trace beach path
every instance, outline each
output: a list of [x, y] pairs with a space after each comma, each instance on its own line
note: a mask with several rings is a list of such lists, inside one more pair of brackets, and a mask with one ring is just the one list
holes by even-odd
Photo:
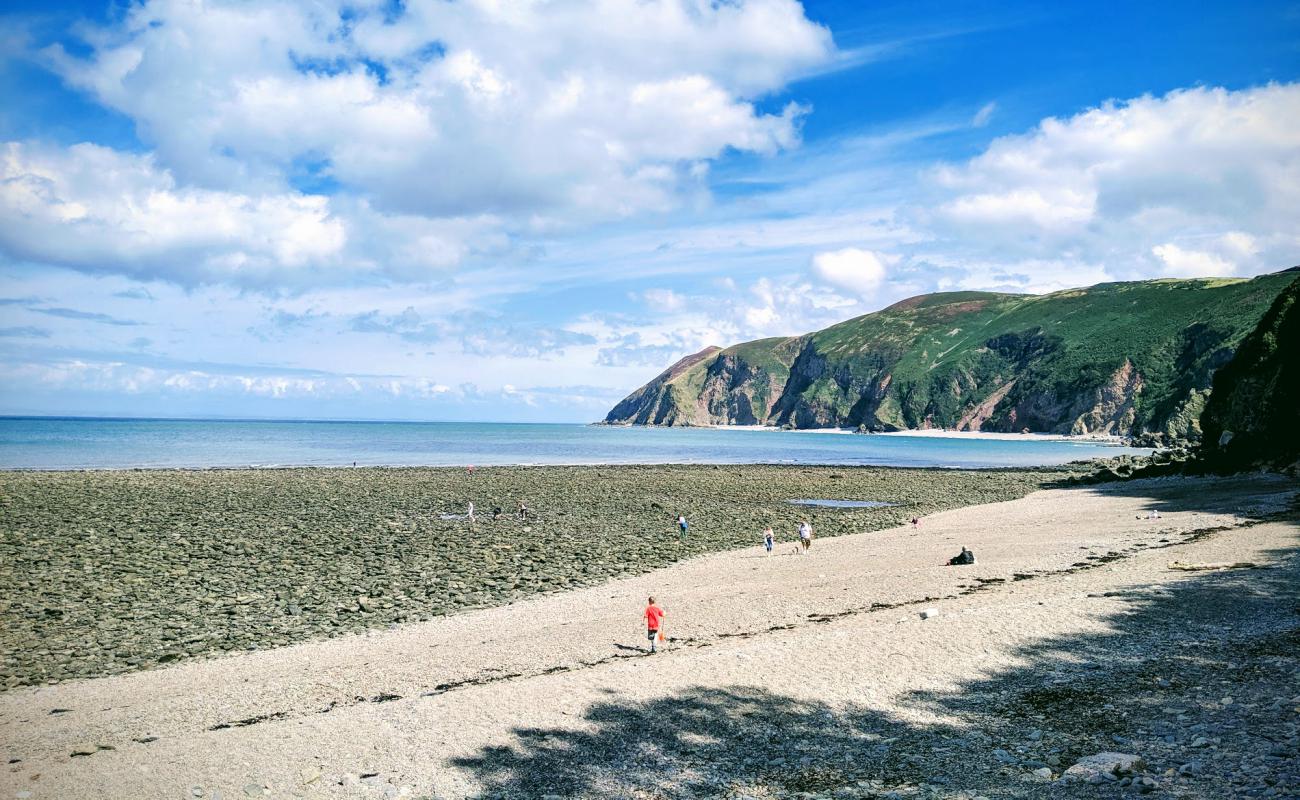
[[[780, 531], [775, 556], [765, 557], [755, 530], [755, 547], [704, 557], [638, 577], [402, 627], [132, 674], [9, 691], [0, 696], [0, 743], [8, 765], [0, 781], [0, 796], [186, 798], [199, 786], [205, 796], [458, 797], [521, 784], [502, 769], [540, 763], [494, 749], [596, 733], [602, 724], [592, 708], [635, 709], [662, 699], [716, 691], [733, 698], [772, 695], [829, 709], [869, 709], [892, 725], [961, 727], [960, 715], [944, 704], [913, 699], [964, 692], [973, 679], [1025, 667], [1044, 642], [1112, 634], [1136, 592], [1158, 592], [1198, 579], [1196, 573], [1168, 568], [1172, 564], [1273, 563], [1293, 557], [1300, 540], [1293, 521], [1258, 521], [1287, 507], [1300, 487], [1292, 480], [1253, 476], [1247, 478], [1167, 480], [1041, 491], [1020, 500], [943, 512], [912, 526], [816, 541], [809, 556], [793, 555], [793, 531]], [[670, 642], [663, 653], [645, 656], [641, 611], [650, 593], [664, 606]], [[961, 568], [940, 565], [964, 545], [975, 551], [979, 564]], [[601, 777], [567, 785], [568, 792], [598, 795]], [[677, 779], [662, 768], [649, 781]], [[1157, 507], [1161, 519], [1139, 518]]]

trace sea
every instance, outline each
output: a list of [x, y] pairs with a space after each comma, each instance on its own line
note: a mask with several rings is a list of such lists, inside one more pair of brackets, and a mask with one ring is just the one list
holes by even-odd
[[1092, 441], [1067, 441], [1027, 436], [1022, 439], [949, 438], [754, 429], [621, 427], [575, 424], [547, 424], [444, 422], [73, 418], [61, 417], [0, 417], [0, 469], [55, 470], [164, 468], [267, 468], [282, 467], [558, 465], [605, 464], [726, 464], [751, 463], [973, 468], [1059, 465], [1072, 461], [1151, 452]]

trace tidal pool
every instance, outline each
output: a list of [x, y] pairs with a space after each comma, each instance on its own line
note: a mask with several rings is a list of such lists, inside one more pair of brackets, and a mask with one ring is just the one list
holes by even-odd
[[793, 499], [786, 502], [791, 504], [807, 506], [839, 508], [868, 508], [887, 507], [894, 504], [879, 501], [859, 500], [813, 499]]

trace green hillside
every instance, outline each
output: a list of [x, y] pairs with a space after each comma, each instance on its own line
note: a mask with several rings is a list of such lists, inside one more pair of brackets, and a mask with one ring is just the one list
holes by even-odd
[[1170, 439], [1197, 438], [1200, 416], [1216, 370], [1230, 360], [1236, 347], [1295, 274], [1281, 273], [1250, 279], [1162, 280], [1107, 284], [1038, 296], [972, 292], [941, 293], [916, 297], [806, 336], [760, 340], [694, 355], [652, 381], [611, 411], [605, 422], [668, 425], [759, 424], [889, 430], [939, 427], [980, 430], [1139, 435]]

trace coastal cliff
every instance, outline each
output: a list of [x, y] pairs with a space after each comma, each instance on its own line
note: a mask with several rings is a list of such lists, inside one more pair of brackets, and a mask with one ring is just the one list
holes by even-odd
[[723, 349], [712, 347], [678, 362], [617, 405], [606, 417], [606, 424], [693, 425], [769, 425], [802, 428], [846, 427], [869, 431], [941, 428], [977, 431], [1133, 436], [1150, 443], [1200, 440], [1200, 421], [1217, 370], [1232, 360], [1237, 347], [1296, 275], [1280, 272], [1250, 279], [1159, 280], [1105, 284], [1044, 295], [960, 292], [923, 295], [810, 334], [748, 342]]
[[1204, 435], [1201, 456], [1212, 466], [1233, 469], [1260, 467], [1286, 467], [1300, 463], [1300, 276], [1277, 297], [1256, 328], [1240, 343], [1235, 359], [1216, 373], [1211, 394], [1201, 421]]

